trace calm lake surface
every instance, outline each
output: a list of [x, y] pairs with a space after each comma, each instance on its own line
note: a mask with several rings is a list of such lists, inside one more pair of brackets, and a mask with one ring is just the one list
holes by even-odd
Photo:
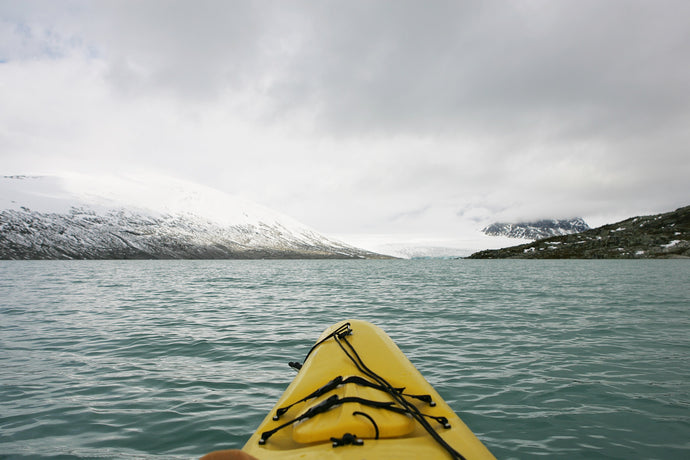
[[395, 260], [373, 261], [0, 261], [0, 458], [139, 458], [144, 459], [195, 458], [215, 449], [241, 447], [295, 375], [286, 362], [301, 361], [322, 331], [333, 323], [350, 318], [369, 320], [383, 328], [459, 415], [498, 458], [690, 459], [690, 260], [595, 261]]

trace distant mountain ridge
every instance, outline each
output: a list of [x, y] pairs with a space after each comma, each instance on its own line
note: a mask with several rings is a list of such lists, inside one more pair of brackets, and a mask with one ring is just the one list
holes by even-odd
[[513, 238], [533, 239], [534, 240], [555, 236], [571, 234], [589, 230], [590, 228], [583, 219], [579, 218], [556, 220], [542, 220], [530, 222], [514, 223], [494, 223], [482, 229], [483, 233], [493, 236], [505, 236]]
[[74, 177], [42, 176], [0, 176], [0, 259], [230, 259], [285, 258], [380, 258], [384, 256], [332, 240], [293, 220], [261, 206], [203, 187], [179, 181], [158, 178], [150, 182], [146, 180], [94, 179], [82, 176]]
[[468, 257], [474, 259], [516, 258], [525, 259], [567, 259], [578, 258], [582, 259], [609, 258], [690, 258], [690, 205], [671, 212], [648, 216], [640, 216], [575, 234], [551, 237], [526, 244], [501, 249], [480, 251]]

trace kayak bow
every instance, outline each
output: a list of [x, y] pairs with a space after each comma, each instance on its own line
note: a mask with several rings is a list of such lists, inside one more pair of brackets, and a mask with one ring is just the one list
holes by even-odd
[[332, 326], [325, 331], [307, 355], [302, 366], [298, 362], [289, 364], [299, 369], [298, 374], [241, 451], [220, 451], [203, 458], [234, 459], [255, 457], [262, 460], [281, 459], [457, 459], [478, 460], [495, 458], [431, 386], [384, 331], [369, 322], [350, 320]]

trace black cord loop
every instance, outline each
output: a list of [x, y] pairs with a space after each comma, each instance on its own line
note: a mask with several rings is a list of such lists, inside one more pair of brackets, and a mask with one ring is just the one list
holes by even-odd
[[375, 429], [375, 438], [373, 439], [379, 439], [379, 430], [378, 426], [373, 418], [369, 415], [363, 412], [359, 411], [355, 411], [351, 414], [354, 416], [357, 415], [361, 415], [367, 418], [373, 425]]

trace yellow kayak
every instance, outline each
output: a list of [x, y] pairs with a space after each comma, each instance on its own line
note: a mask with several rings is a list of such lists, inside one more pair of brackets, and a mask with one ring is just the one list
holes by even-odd
[[471, 460], [495, 458], [437, 393], [383, 330], [366, 321], [350, 320], [332, 326], [325, 331], [306, 357], [303, 365], [292, 363], [293, 367], [300, 368], [296, 377], [241, 451], [220, 451], [207, 455], [204, 459], [330, 459], [464, 459]]

